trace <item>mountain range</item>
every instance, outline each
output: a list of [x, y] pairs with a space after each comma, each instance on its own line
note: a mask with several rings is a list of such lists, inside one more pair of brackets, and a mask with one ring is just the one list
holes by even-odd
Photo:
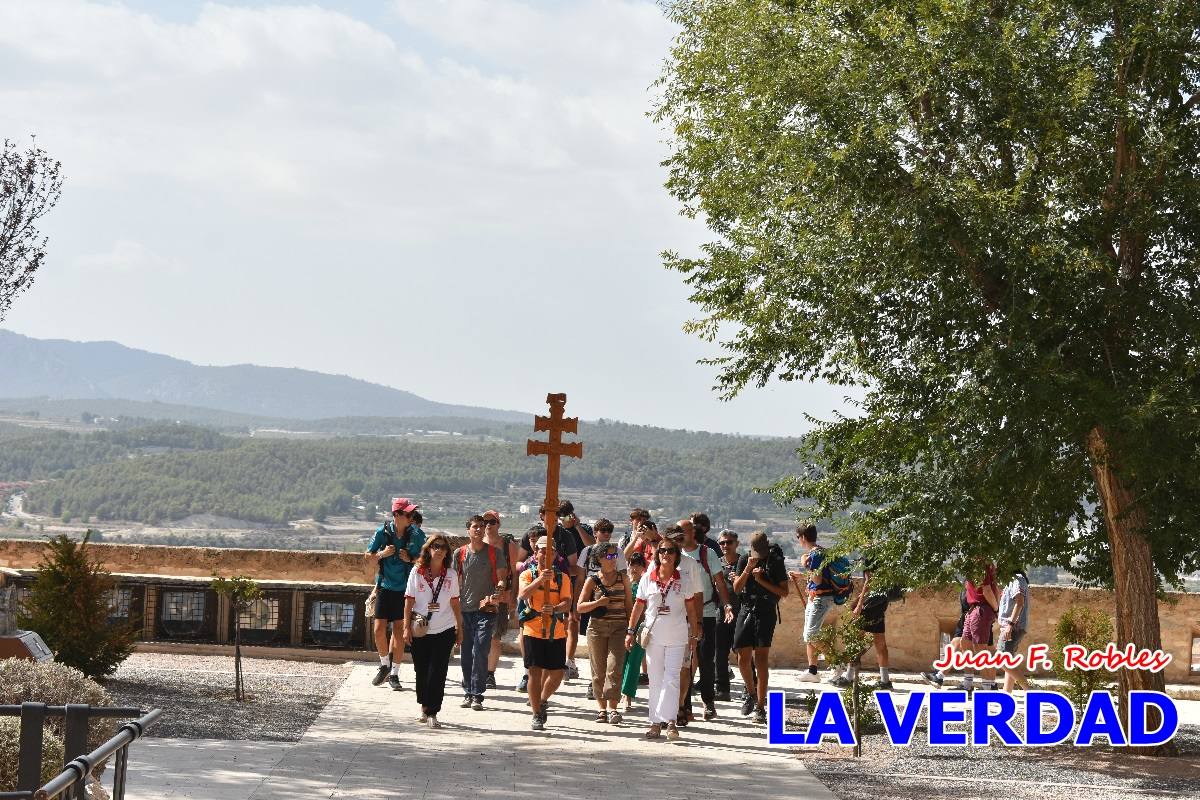
[[447, 404], [428, 400], [410, 392], [341, 375], [332, 375], [308, 370], [250, 365], [204, 366], [167, 356], [130, 348], [114, 342], [80, 342], [31, 338], [0, 328], [0, 398], [119, 399], [193, 406], [264, 417], [295, 419], [314, 419], [339, 417], [464, 417], [511, 422], [528, 422], [531, 414], [490, 408]]

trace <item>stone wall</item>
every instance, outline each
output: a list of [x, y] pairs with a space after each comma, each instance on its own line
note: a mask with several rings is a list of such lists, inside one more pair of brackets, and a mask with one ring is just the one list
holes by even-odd
[[[360, 554], [321, 551], [263, 550], [94, 543], [87, 547], [106, 569], [111, 573], [199, 577], [243, 575], [255, 579], [268, 579], [365, 584], [373, 584], [375, 565]], [[0, 567], [25, 569], [36, 568], [42, 558], [45, 543], [35, 540], [0, 540]], [[451, 537], [452, 543], [464, 541], [463, 537]]]
[[[909, 592], [904, 600], [891, 603], [886, 618], [887, 639], [891, 668], [903, 671], [927, 670], [939, 654], [941, 633], [953, 634], [960, 608], [957, 590], [938, 592], [924, 591]], [[1200, 636], [1200, 593], [1171, 593], [1158, 605], [1164, 649], [1174, 657], [1165, 671], [1169, 683], [1200, 682], [1200, 675], [1191, 672], [1192, 638]], [[1054, 644], [1054, 628], [1061, 613], [1069, 607], [1079, 605], [1099, 608], [1110, 615], [1114, 613], [1113, 594], [1107, 591], [1033, 585], [1030, 600], [1030, 630], [1022, 644], [1022, 649], [1033, 643]], [[772, 650], [772, 663], [787, 667], [801, 666], [806, 663], [805, 647], [801, 640], [804, 612], [793, 585], [792, 592], [781, 606], [782, 622], [777, 629]], [[877, 664], [873, 647], [864, 658], [864, 666], [873, 667]], [[833, 610], [827, 619], [834, 619], [850, 605]]]
[[[202, 577], [241, 574], [257, 579], [371, 584], [375, 568], [359, 554], [311, 551], [253, 550], [96, 543], [88, 546], [106, 569], [114, 573]], [[952, 633], [960, 611], [957, 590], [942, 592], [922, 591], [909, 593], [903, 601], [893, 603], [886, 616], [891, 667], [905, 671], [925, 670], [939, 655], [941, 633]], [[1166, 670], [1169, 683], [1200, 682], [1200, 675], [1191, 673], [1192, 639], [1200, 635], [1200, 593], [1171, 593], [1159, 607], [1164, 649], [1175, 657]], [[1031, 597], [1030, 631], [1025, 642], [1053, 643], [1053, 629], [1061, 612], [1072, 605], [1088, 605], [1113, 613], [1113, 598], [1110, 592], [1035, 585]], [[783, 667], [799, 667], [807, 662], [801, 636], [803, 624], [803, 609], [794, 592], [781, 605], [782, 621], [776, 632], [771, 662]], [[42, 542], [0, 539], [0, 567], [35, 569], [42, 556]], [[863, 661], [869, 667], [876, 665], [873, 649]], [[465, 540], [461, 537], [451, 537], [455, 547]], [[831, 620], [848, 605], [831, 613]]]

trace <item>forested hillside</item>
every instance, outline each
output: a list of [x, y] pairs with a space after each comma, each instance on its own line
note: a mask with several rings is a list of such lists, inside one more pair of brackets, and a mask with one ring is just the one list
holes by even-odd
[[[529, 430], [519, 431], [521, 442], [486, 442], [464, 439], [440, 444], [365, 437], [306, 440], [232, 438], [200, 427], [161, 424], [143, 428], [81, 435], [46, 431], [7, 441], [0, 450], [0, 480], [56, 479], [28, 490], [26, 508], [32, 512], [67, 518], [117, 519], [157, 523], [202, 513], [275, 524], [301, 518], [348, 512], [357, 499], [382, 506], [395, 493], [501, 492], [511, 485], [537, 485], [544, 476], [544, 460], [526, 457], [523, 442]], [[703, 438], [672, 449], [628, 442], [644, 432], [635, 426], [595, 425], [583, 460], [563, 463], [563, 485], [643, 494], [703, 497], [725, 508], [766, 507], [771, 501], [753, 491], [799, 469], [794, 441], [720, 437], [714, 446], [702, 447]], [[696, 436], [679, 431], [644, 436], [650, 443]], [[517, 429], [503, 432], [516, 439]]]

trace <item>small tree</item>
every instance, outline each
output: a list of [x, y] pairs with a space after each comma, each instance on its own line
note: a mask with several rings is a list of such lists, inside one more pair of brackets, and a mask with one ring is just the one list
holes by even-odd
[[116, 586], [112, 576], [90, 557], [87, 546], [93, 531], [88, 530], [80, 543], [62, 535], [50, 539], [23, 613], [18, 615], [18, 624], [40, 634], [59, 662], [75, 668], [92, 678], [102, 678], [112, 674], [132, 651], [138, 628], [135, 621], [115, 624], [110, 620], [111, 592]]
[[[861, 629], [861, 616], [847, 613], [832, 622], [826, 623], [818, 633], [816, 640], [825, 656], [827, 663], [836, 667], [849, 667], [857, 664], [872, 642], [872, 636]], [[854, 751], [855, 758], [861, 756], [861, 731], [878, 723], [879, 718], [870, 702], [871, 693], [859, 680], [858, 669], [852, 671], [851, 683], [842, 691], [843, 699], [850, 709], [850, 717], [855, 740]]]
[[[1054, 653], [1061, 654], [1064, 647], [1070, 644], [1077, 644], [1089, 650], [1101, 650], [1113, 640], [1113, 621], [1111, 617], [1099, 610], [1083, 606], [1070, 606], [1059, 619], [1055, 627]], [[1071, 701], [1078, 711], [1083, 711], [1092, 691], [1113, 691], [1114, 685], [1105, 679], [1112, 674], [1102, 670], [1084, 670], [1076, 668], [1067, 668], [1062, 660], [1055, 658], [1053, 668], [1057, 677], [1065, 683], [1063, 692]]]
[[60, 163], [52, 160], [44, 150], [33, 145], [21, 152], [14, 143], [6, 139], [0, 145], [0, 321], [4, 317], [15, 296], [28, 288], [44, 259], [47, 240], [36, 227], [38, 220], [52, 209], [60, 197], [61, 189]]
[[241, 665], [241, 619], [242, 613], [249, 610], [254, 601], [261, 599], [262, 591], [256, 582], [244, 576], [234, 576], [230, 578], [224, 578], [214, 574], [211, 588], [218, 594], [229, 598], [234, 614], [235, 699], [239, 702], [246, 700]]

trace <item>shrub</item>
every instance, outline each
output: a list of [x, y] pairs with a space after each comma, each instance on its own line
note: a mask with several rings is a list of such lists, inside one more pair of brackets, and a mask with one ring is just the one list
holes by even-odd
[[1091, 650], [1103, 650], [1113, 639], [1113, 621], [1111, 616], [1099, 610], [1084, 606], [1070, 606], [1056, 623], [1054, 651], [1060, 658], [1053, 661], [1055, 674], [1065, 685], [1063, 692], [1081, 713], [1093, 691], [1105, 691], [1112, 693], [1116, 687], [1105, 679], [1112, 675], [1104, 670], [1089, 671], [1076, 668], [1067, 669], [1061, 658], [1062, 649], [1069, 644], [1077, 644]]
[[[16, 717], [0, 717], [0, 792], [15, 791], [19, 766], [20, 736], [20, 720]], [[64, 757], [64, 741], [54, 732], [48, 730], [44, 733], [42, 755], [41, 780], [43, 784], [53, 778], [63, 769]]]
[[89, 557], [87, 544], [93, 532], [89, 530], [80, 544], [63, 535], [50, 539], [26, 605], [26, 612], [19, 617], [19, 624], [40, 634], [59, 662], [76, 668], [91, 677], [104, 677], [113, 673], [132, 651], [137, 632], [136, 623], [113, 625], [109, 619], [109, 594], [116, 584], [110, 574]]
[[[0, 705], [18, 705], [24, 702], [40, 702], [49, 705], [63, 705], [79, 703], [97, 706], [112, 706], [112, 700], [103, 688], [78, 670], [56, 662], [37, 662], [19, 659], [0, 659]], [[89, 726], [88, 751], [94, 749], [114, 735], [120, 721], [112, 719], [92, 719]], [[52, 732], [61, 739], [65, 734], [64, 717], [46, 718], [47, 734]], [[57, 765], [62, 766], [61, 755]]]

